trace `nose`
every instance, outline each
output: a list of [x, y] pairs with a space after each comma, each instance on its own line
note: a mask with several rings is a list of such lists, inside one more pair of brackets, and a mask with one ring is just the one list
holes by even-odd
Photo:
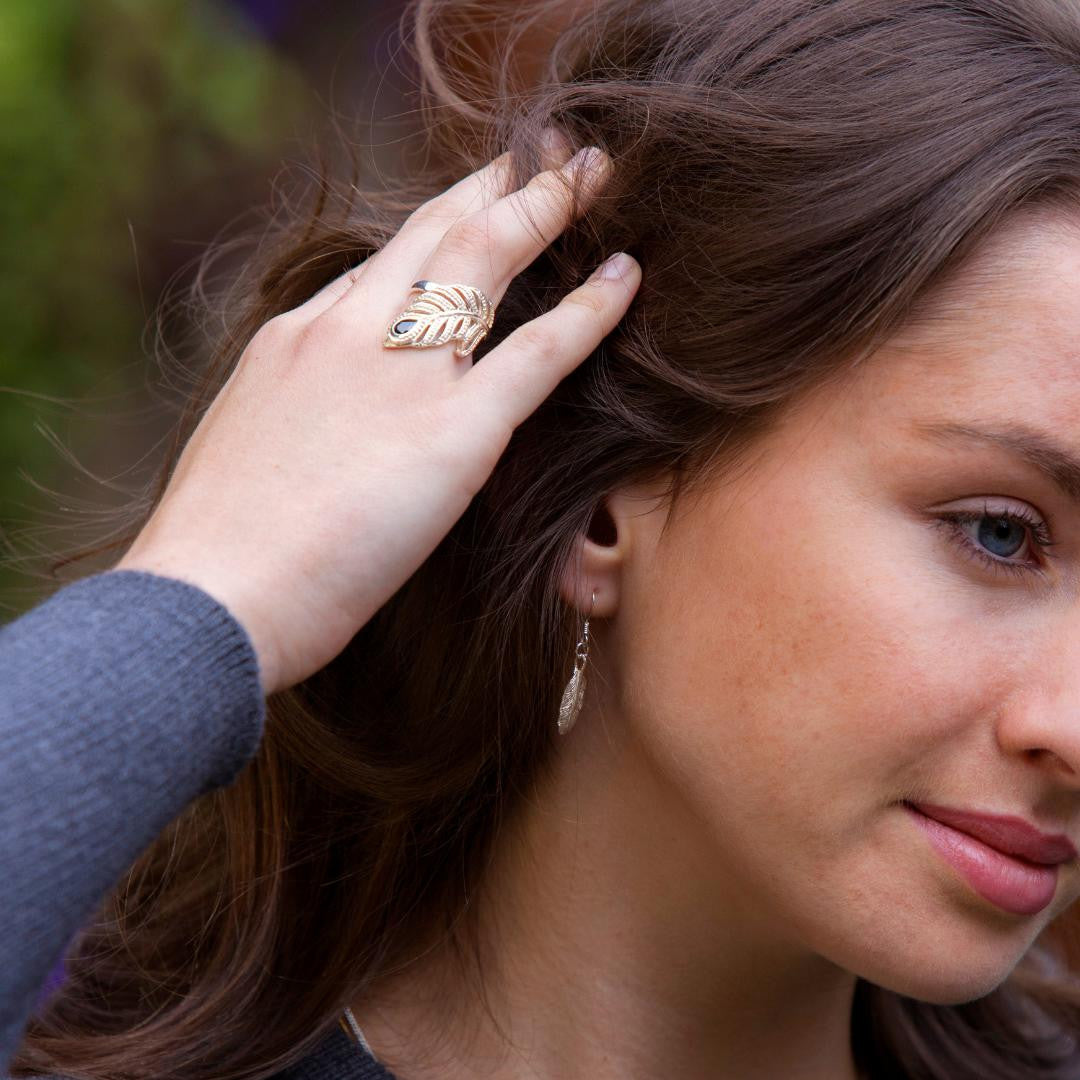
[[1018, 715], [1014, 704], [1000, 722], [998, 728], [998, 742], [1005, 751], [1015, 756], [1020, 756], [1051, 774], [1058, 785], [1071, 787], [1080, 790], [1080, 698], [1074, 698], [1074, 705], [1069, 709], [1046, 704], [1046, 699], [1030, 698], [1022, 715]]
[[1056, 646], [1049, 652], [1040, 649], [1018, 675], [1024, 683], [999, 710], [996, 733], [999, 745], [1006, 753], [1023, 758], [1052, 775], [1057, 784], [1080, 789], [1080, 622], [1073, 613], [1067, 633], [1058, 636]]

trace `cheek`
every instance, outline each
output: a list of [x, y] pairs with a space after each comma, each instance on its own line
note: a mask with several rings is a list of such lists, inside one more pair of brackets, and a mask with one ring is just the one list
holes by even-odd
[[622, 709], [656, 764], [712, 825], [734, 844], [749, 828], [785, 849], [796, 845], [804, 860], [818, 860], [865, 839], [874, 816], [943, 763], [991, 704], [1002, 674], [991, 670], [1000, 658], [972, 647], [972, 623], [944, 582], [942, 555], [928, 563], [936, 537], [927, 527], [877, 512], [870, 514], [793, 485], [765, 489], [738, 504], [738, 513], [705, 513], [683, 522], [655, 563], [644, 589], [636, 590], [622, 647], [625, 662]]
[[993, 715], [1022, 674], [1015, 625], [986, 618], [985, 594], [949, 568], [929, 529], [912, 533], [892, 515], [830, 517], [795, 494], [770, 492], [757, 514], [746, 503], [720, 527], [704, 518], [696, 529], [683, 528], [619, 607], [619, 712], [684, 820], [699, 823], [701, 891], [772, 933], [776, 930], [834, 964], [911, 997], [952, 1003], [983, 995], [998, 984], [1028, 944], [1021, 934], [1006, 948], [963, 906], [899, 802], [920, 789], [961, 792], [975, 763], [993, 758]]

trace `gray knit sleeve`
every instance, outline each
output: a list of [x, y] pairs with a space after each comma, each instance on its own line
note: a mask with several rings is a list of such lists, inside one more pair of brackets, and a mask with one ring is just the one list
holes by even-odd
[[176, 579], [140, 571], [120, 570], [100, 573], [66, 585], [36, 607], [0, 629], [0, 1075], [6, 1075], [44, 981], [83, 922], [149, 843], [195, 798], [232, 781], [256, 753], [266, 716], [257, 658], [247, 632], [222, 604], [199, 588]]

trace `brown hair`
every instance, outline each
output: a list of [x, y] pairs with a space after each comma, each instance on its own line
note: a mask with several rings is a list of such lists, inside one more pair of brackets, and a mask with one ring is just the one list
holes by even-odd
[[[122, 550], [149, 515], [185, 442], [257, 327], [382, 246], [417, 204], [506, 149], [513, 149], [520, 184], [538, 168], [541, 127], [554, 120], [580, 146], [596, 142], [613, 155], [614, 174], [591, 209], [511, 284], [478, 358], [517, 325], [551, 307], [608, 253], [625, 248], [641, 262], [644, 280], [623, 322], [517, 431], [491, 478], [446, 539], [335, 661], [304, 683], [270, 698], [266, 735], [254, 761], [233, 784], [193, 803], [127, 873], [72, 949], [68, 982], [30, 1024], [13, 1075], [49, 1071], [89, 1078], [262, 1079], [307, 1054], [337, 1021], [344, 1003], [366, 995], [434, 929], [470, 941], [465, 895], [480, 886], [493, 838], [538, 770], [549, 768], [560, 692], [570, 672], [578, 616], [560, 601], [554, 581], [605, 492], [632, 480], [670, 474], [672, 505], [686, 487], [734, 464], [803, 392], [840, 377], [910, 319], [1015, 210], [1049, 206], [1075, 211], [1080, 193], [1080, 13], [1058, 0], [605, 0], [576, 13], [566, 3], [414, 0], [410, 38], [423, 80], [429, 154], [392, 197], [330, 171], [310, 194], [313, 205], [274, 216], [256, 253], [218, 299], [222, 319], [156, 482], [110, 549]], [[921, 1003], [859, 980], [851, 1028], [856, 1062], [872, 1076], [983, 1080], [1066, 1077], [1080, 1074], [1077, 915], [1058, 918], [1001, 986], [983, 998], [955, 1007]]]

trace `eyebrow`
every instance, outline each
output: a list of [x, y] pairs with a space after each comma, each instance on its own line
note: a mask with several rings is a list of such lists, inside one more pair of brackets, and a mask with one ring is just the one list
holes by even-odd
[[961, 439], [1002, 448], [1013, 453], [1040, 471], [1067, 497], [1080, 504], [1080, 457], [1048, 433], [1018, 422], [995, 426], [986, 425], [978, 422], [921, 422], [914, 425], [915, 430], [929, 437], [945, 441]]

